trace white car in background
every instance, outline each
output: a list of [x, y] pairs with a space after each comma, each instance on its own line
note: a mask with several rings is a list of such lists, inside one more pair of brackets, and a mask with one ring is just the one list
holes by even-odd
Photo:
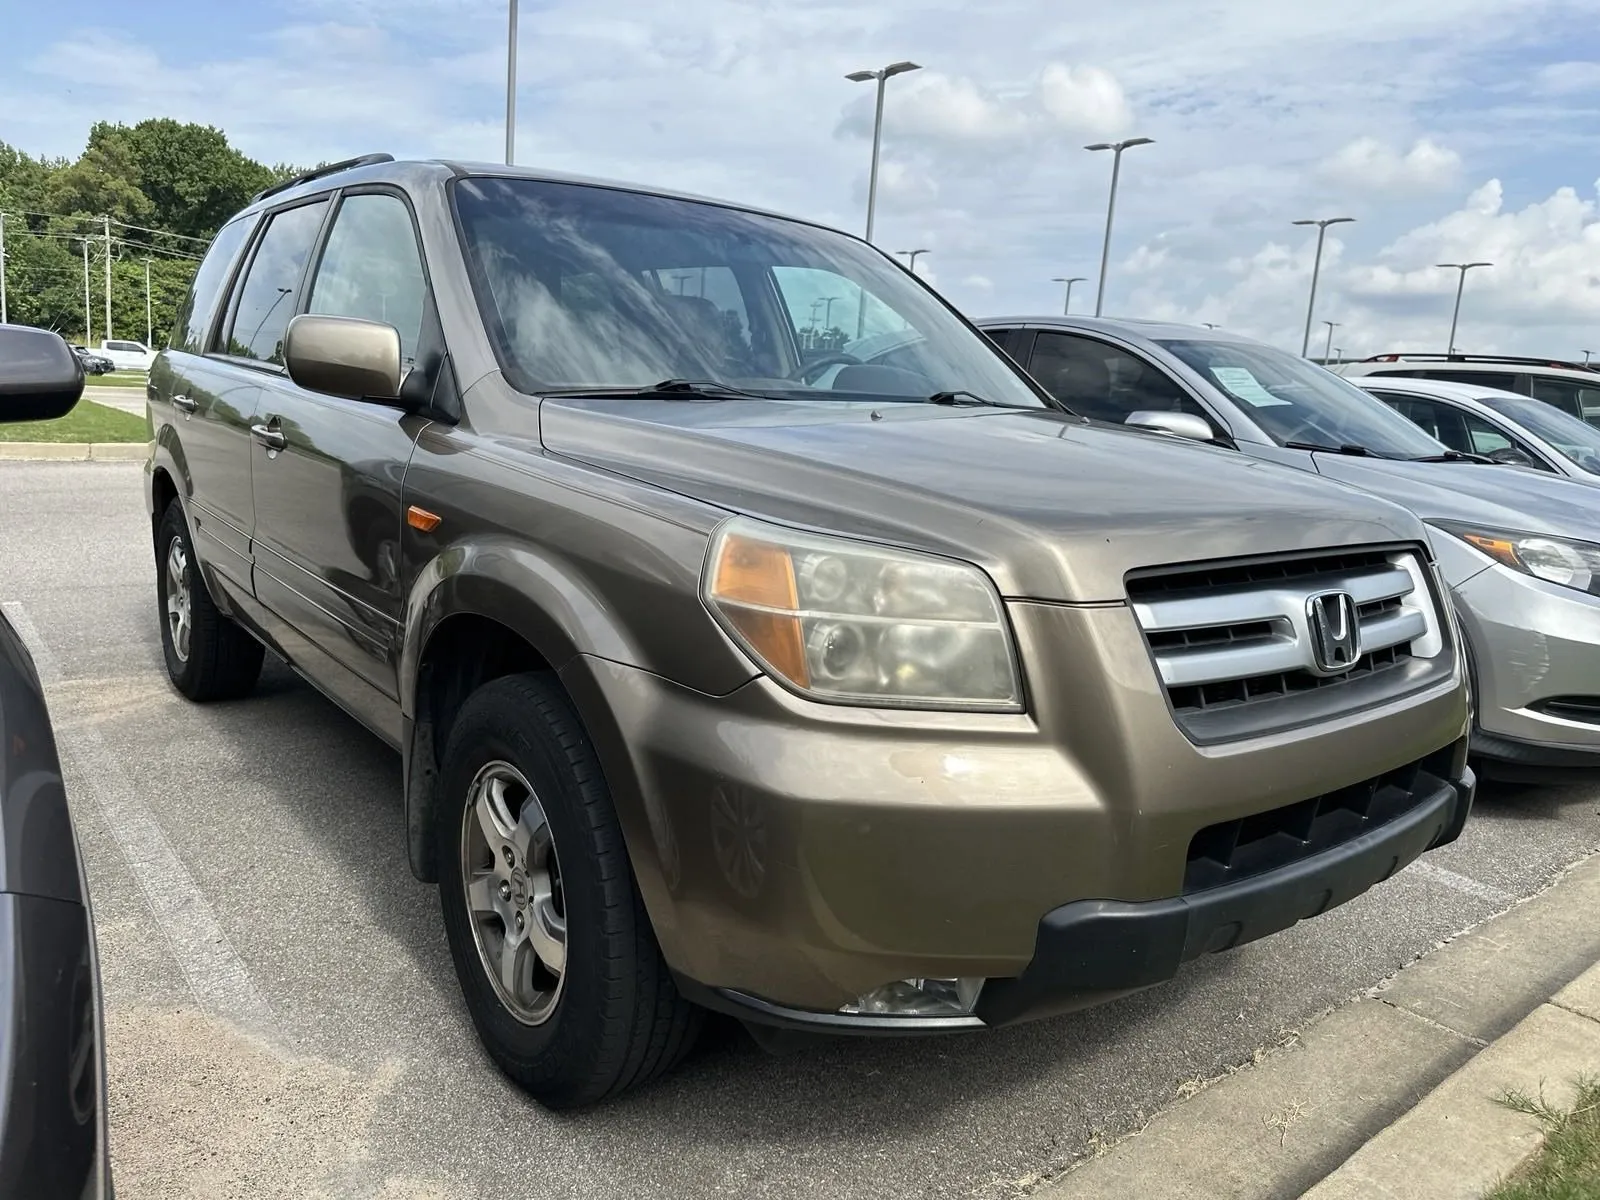
[[112, 361], [117, 369], [147, 372], [155, 360], [155, 353], [143, 344], [136, 341], [121, 339], [110, 339], [100, 341], [98, 353]]
[[1487, 355], [1390, 353], [1339, 366], [1336, 372], [1356, 383], [1364, 377], [1409, 378], [1447, 381], [1503, 390], [1545, 402], [1572, 416], [1600, 426], [1600, 366], [1538, 358]]
[[1532, 468], [1600, 486], [1600, 429], [1544, 402], [1497, 388], [1429, 379], [1364, 376], [1350, 380], [1382, 400], [1452, 450], [1484, 456], [1496, 462]]

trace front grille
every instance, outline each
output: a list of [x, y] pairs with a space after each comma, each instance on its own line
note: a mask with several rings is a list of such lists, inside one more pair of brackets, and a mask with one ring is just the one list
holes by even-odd
[[1182, 891], [1189, 894], [1265, 873], [1336, 847], [1400, 817], [1437, 793], [1449, 777], [1453, 747], [1370, 779], [1328, 793], [1260, 813], [1208, 826], [1195, 833], [1189, 847]]
[[[1177, 721], [1194, 740], [1210, 741], [1250, 735], [1308, 719], [1321, 719], [1414, 689], [1449, 667], [1442, 624], [1420, 556], [1410, 549], [1377, 549], [1191, 566], [1129, 576], [1128, 591]], [[1314, 651], [1309, 602], [1320, 593], [1345, 593], [1353, 603], [1361, 653], [1344, 670], [1324, 666]], [[1299, 699], [1316, 712], [1297, 713], [1284, 703]]]

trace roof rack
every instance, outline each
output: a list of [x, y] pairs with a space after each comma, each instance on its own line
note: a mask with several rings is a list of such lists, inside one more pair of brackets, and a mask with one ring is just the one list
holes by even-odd
[[393, 155], [379, 152], [366, 154], [320, 166], [268, 187], [252, 197], [251, 204], [306, 182], [346, 170], [364, 166], [395, 161]]
[[1459, 353], [1449, 354], [1418, 352], [1391, 352], [1366, 357], [1362, 362], [1389, 362], [1412, 361], [1517, 364], [1589, 371], [1600, 371], [1600, 364], [1590, 364], [1546, 358], [1500, 355], [1465, 354]]

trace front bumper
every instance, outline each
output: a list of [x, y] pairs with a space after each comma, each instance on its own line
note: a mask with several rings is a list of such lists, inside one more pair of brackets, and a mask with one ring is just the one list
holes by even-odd
[[[918, 978], [1018, 978], [1036, 958], [1041, 919], [1072, 902], [1159, 903], [1199, 887], [1234, 883], [1239, 874], [1190, 881], [1192, 846], [1201, 832], [1291, 808], [1429, 760], [1440, 778], [1464, 780], [1468, 713], [1460, 671], [1417, 693], [1316, 724], [1224, 744], [1197, 746], [1178, 731], [1132, 615], [1126, 607], [1011, 604], [1023, 662], [1049, 664], [1054, 677], [1073, 682], [1067, 696], [1035, 688], [1027, 714], [969, 714], [855, 709], [807, 702], [760, 678], [722, 697], [696, 693], [642, 670], [584, 655], [560, 671], [600, 756], [644, 902], [669, 967], [713, 994], [737, 993], [774, 1009], [827, 1015], [891, 981]], [[1326, 847], [1314, 841], [1294, 854], [1298, 860]]]
[[1460, 622], [1471, 651], [1477, 707], [1473, 751], [1487, 760], [1530, 767], [1600, 768], [1600, 706], [1595, 720], [1579, 720], [1560, 714], [1574, 709], [1542, 710], [1544, 705], [1570, 697], [1593, 697], [1600, 704], [1600, 598], [1529, 577], [1496, 564], [1454, 588]]

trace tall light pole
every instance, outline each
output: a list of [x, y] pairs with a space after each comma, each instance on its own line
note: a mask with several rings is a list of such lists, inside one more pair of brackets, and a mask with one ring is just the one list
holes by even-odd
[[150, 272], [151, 259], [147, 256], [144, 261], [147, 324], [145, 345], [148, 350], [151, 346], [153, 341]]
[[920, 65], [909, 61], [900, 61], [876, 70], [859, 70], [846, 75], [847, 80], [857, 82], [876, 81], [876, 103], [871, 158], [865, 239], [870, 242], [873, 236], [876, 192], [878, 175], [884, 105], [885, 87], [887, 80], [896, 75], [920, 69]]
[[1318, 227], [1317, 242], [1302, 347], [1302, 357], [1307, 357], [1315, 303], [1316, 293], [1326, 230], [1329, 225], [1354, 222], [1355, 218], [1343, 217], [1323, 219], [1306, 219], [1296, 220], [1291, 223], [1298, 226], [1309, 226], [1314, 225]]
[[87, 236], [82, 241], [84, 276], [85, 332], [84, 344], [86, 349], [92, 347], [92, 331], [89, 260], [89, 245]]
[[1459, 272], [1458, 283], [1447, 349], [1447, 356], [1455, 353], [1455, 341], [1466, 273], [1473, 268], [1493, 266], [1492, 262], [1480, 261], [1465, 263], [1445, 263], [1435, 264], [1440, 268], [1457, 269]]
[[1321, 322], [1328, 327], [1325, 351], [1325, 361], [1332, 356], [1332, 340], [1334, 329], [1338, 327], [1340, 323], [1325, 320]]
[[908, 256], [908, 271], [915, 274], [915, 264], [917, 257], [930, 252], [927, 248], [920, 248], [916, 249], [895, 251], [897, 255]]
[[1342, 348], [1334, 347], [1334, 354], [1337, 361], [1342, 363], [1343, 355]]
[[105, 262], [104, 266], [105, 286], [105, 317], [104, 338], [108, 340], [113, 338], [111, 312], [111, 260], [112, 248], [109, 216], [104, 216], [104, 242]]
[[[3, 307], [4, 295], [3, 284], [0, 284], [0, 323], [4, 322]], [[1583, 350], [1584, 360], [1584, 366], [1589, 365], [1591, 355], [1596, 351], [1587, 350]], [[3, 240], [0, 240], [0, 267], [3, 267]]]
[[821, 298], [824, 305], [824, 315], [823, 326], [825, 330], [831, 328], [831, 305], [841, 298], [837, 296]]
[[1076, 282], [1086, 281], [1086, 277], [1053, 277], [1051, 281], [1066, 284], [1063, 315], [1070, 315], [1070, 303], [1073, 286]]
[[515, 121], [518, 0], [509, 0], [508, 9], [507, 68], [505, 136], [505, 164], [512, 165], [514, 154], [514, 133]]
[[0, 324], [7, 324], [7, 306], [6, 283], [4, 229], [5, 214], [0, 212]]
[[1095, 309], [1095, 317], [1102, 313], [1117, 190], [1120, 171], [1120, 158], [1127, 148], [1154, 143], [1152, 139], [1140, 137], [1113, 143], [1097, 143], [1086, 146], [1085, 150], [1094, 151], [1110, 150], [1114, 152], [1113, 167], [1110, 186], [1104, 240]]

